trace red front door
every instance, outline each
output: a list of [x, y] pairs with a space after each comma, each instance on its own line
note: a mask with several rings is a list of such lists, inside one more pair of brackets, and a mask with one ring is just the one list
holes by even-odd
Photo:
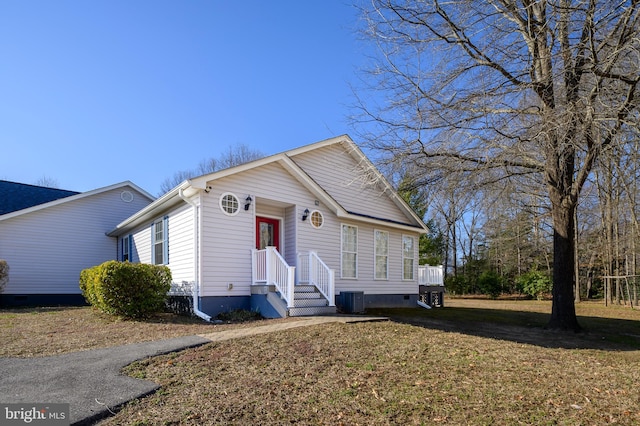
[[279, 225], [280, 221], [276, 219], [261, 217], [256, 217], [256, 248], [261, 250], [269, 246], [274, 246], [279, 252]]

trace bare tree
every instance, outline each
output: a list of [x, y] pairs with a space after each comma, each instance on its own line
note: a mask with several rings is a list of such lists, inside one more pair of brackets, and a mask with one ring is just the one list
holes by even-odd
[[35, 185], [50, 188], [60, 189], [59, 183], [56, 179], [43, 175], [35, 181]]
[[238, 165], [262, 158], [266, 155], [258, 150], [254, 150], [243, 144], [239, 145], [229, 146], [227, 150], [220, 154], [218, 158], [211, 158], [201, 161], [196, 168], [192, 169], [175, 172], [172, 177], [166, 179], [161, 183], [159, 195], [163, 195], [185, 180], [210, 173], [220, 170]]
[[548, 328], [579, 330], [574, 303], [574, 213], [582, 188], [602, 152], [626, 141], [618, 136], [625, 127], [638, 125], [638, 106], [637, 91], [640, 61], [639, 19], [640, 2], [599, 0], [449, 0], [371, 0], [371, 7], [364, 10], [369, 38], [377, 43], [381, 56], [368, 79], [376, 96], [368, 100], [366, 90], [360, 93], [361, 123], [365, 125], [370, 147], [379, 149], [397, 160], [421, 164], [425, 181], [436, 178], [456, 179], [463, 186], [467, 174], [482, 176], [474, 181], [483, 184], [514, 180], [534, 173], [545, 183], [554, 228], [553, 305]]

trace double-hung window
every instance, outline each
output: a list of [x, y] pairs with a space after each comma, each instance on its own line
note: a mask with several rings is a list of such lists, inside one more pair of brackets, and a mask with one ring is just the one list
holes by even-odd
[[375, 268], [375, 279], [388, 279], [388, 257], [389, 233], [385, 231], [375, 230], [374, 233]]
[[402, 240], [402, 247], [403, 269], [403, 280], [414, 280], [414, 267], [415, 251], [414, 244], [415, 246], [415, 241], [414, 237], [410, 236], [403, 235]]
[[168, 264], [168, 233], [167, 235], [168, 216], [154, 222], [152, 226], [152, 256], [153, 264], [159, 265], [164, 264]]
[[354, 226], [343, 224], [341, 230], [341, 274], [342, 278], [357, 278], [357, 272], [358, 228]]
[[121, 258], [123, 262], [126, 261], [132, 261], [132, 235], [128, 235], [121, 238], [121, 251], [122, 255]]

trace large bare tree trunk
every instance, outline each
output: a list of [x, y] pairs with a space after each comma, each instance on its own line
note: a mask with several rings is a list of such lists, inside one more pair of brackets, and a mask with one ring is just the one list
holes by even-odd
[[554, 229], [553, 246], [554, 250], [553, 271], [553, 300], [551, 317], [547, 327], [556, 329], [580, 331], [580, 327], [577, 321], [574, 302], [574, 258], [575, 254], [574, 245], [574, 215], [575, 205], [558, 205], [554, 203], [552, 207], [552, 213]]

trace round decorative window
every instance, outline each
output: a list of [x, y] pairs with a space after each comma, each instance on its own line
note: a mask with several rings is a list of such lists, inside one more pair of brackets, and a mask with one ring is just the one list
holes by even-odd
[[232, 216], [237, 214], [239, 210], [239, 201], [237, 197], [233, 194], [229, 193], [226, 193], [221, 195], [220, 202], [220, 206], [223, 212], [228, 215]]
[[127, 203], [128, 203], [132, 202], [134, 198], [133, 194], [129, 191], [124, 191], [122, 192], [121, 193], [121, 200]]
[[321, 212], [317, 210], [314, 210], [310, 215], [310, 221], [311, 225], [315, 228], [320, 228], [323, 224], [323, 216]]

